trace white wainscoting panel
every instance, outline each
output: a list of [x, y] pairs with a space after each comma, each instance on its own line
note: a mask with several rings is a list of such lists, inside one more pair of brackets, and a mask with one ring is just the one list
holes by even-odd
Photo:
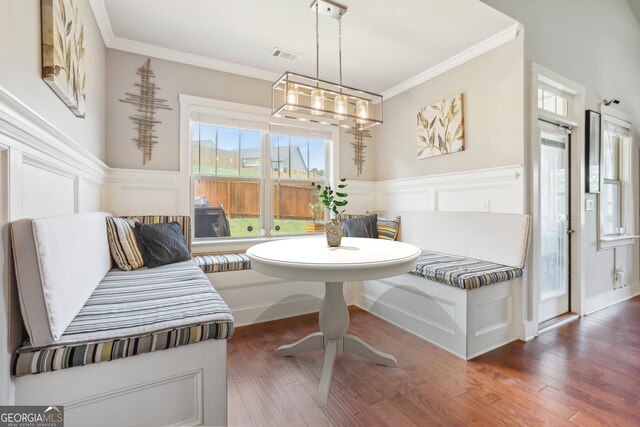
[[381, 181], [375, 182], [374, 188], [375, 198], [370, 209], [396, 211], [420, 211], [424, 210], [451, 211], [467, 211], [505, 213], [524, 213], [524, 193], [525, 185], [522, 165], [502, 167], [404, 179]]
[[109, 175], [105, 192], [105, 210], [112, 212], [117, 215], [188, 215], [190, 210], [189, 201], [190, 190], [188, 185], [184, 185], [180, 172], [116, 169], [111, 169]]
[[84, 178], [80, 178], [77, 180], [78, 194], [77, 199], [79, 205], [77, 210], [81, 212], [103, 211], [103, 183], [97, 182], [93, 180]]
[[76, 175], [72, 173], [49, 166], [44, 162], [25, 156], [23, 160], [22, 173], [22, 193], [22, 216], [28, 218], [35, 218], [71, 214], [76, 213]]
[[372, 181], [349, 181], [346, 190], [349, 202], [346, 208], [346, 213], [360, 214], [372, 210], [375, 202], [376, 186], [376, 182]]
[[397, 326], [449, 351], [459, 357], [465, 359], [467, 354], [466, 337], [467, 296], [465, 292], [459, 289], [448, 286], [443, 286], [417, 276], [405, 274], [386, 279], [366, 281], [361, 286], [355, 302], [359, 306]]
[[[318, 312], [322, 302], [325, 287], [324, 283], [315, 282], [290, 281], [266, 276], [253, 270], [237, 271], [207, 274], [210, 281], [226, 302], [233, 312], [236, 326], [241, 326], [311, 313]], [[352, 300], [351, 284], [347, 283], [344, 288], [345, 298], [349, 304]]]
[[[17, 378], [16, 404], [50, 404], [54, 402], [65, 406], [65, 426], [92, 426], [227, 425], [227, 409], [226, 370], [227, 340], [207, 340], [202, 342], [110, 361]], [[220, 363], [209, 363], [212, 359]]]
[[355, 295], [355, 303], [362, 308], [409, 332], [414, 334], [466, 360], [470, 359], [512, 341], [517, 338], [517, 325], [512, 321], [518, 311], [513, 296], [517, 287], [521, 286], [521, 280], [505, 282], [468, 291], [434, 282], [414, 275], [406, 274], [386, 279], [366, 281], [360, 286], [360, 292]]
[[[11, 259], [10, 222], [26, 217], [33, 218], [102, 209], [102, 189], [109, 169], [105, 164], [58, 130], [42, 117], [0, 86], [0, 181], [2, 197], [0, 201], [0, 227], [2, 231], [2, 247], [3, 261], [0, 265], [0, 275], [3, 287], [0, 296], [0, 310], [2, 327], [0, 345], [0, 363], [5, 369], [0, 370], [0, 404], [15, 404], [15, 381], [8, 376], [12, 354], [23, 340], [22, 323]], [[65, 108], [61, 103], [60, 108]]]
[[[202, 421], [202, 369], [184, 374], [177, 375], [143, 384], [138, 384], [112, 392], [105, 393], [75, 402], [65, 404], [65, 417], [73, 422], [80, 420], [91, 423], [95, 427], [101, 423], [95, 420], [103, 420], [105, 426], [122, 425], [194, 425]], [[153, 406], [141, 411], [138, 405], [140, 401], [153, 402]], [[162, 410], [162, 408], [172, 408], [171, 411]], [[179, 404], [176, 399], [180, 400]]]

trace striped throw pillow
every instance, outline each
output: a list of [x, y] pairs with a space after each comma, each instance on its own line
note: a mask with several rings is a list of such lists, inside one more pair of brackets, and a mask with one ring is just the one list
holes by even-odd
[[401, 217], [397, 216], [392, 218], [388, 218], [378, 217], [377, 222], [377, 230], [379, 239], [392, 240], [396, 240], [398, 235], [400, 225]]
[[134, 233], [135, 223], [134, 219], [122, 218], [106, 217], [108, 239], [111, 253], [113, 258], [119, 269], [126, 271], [135, 270], [145, 266], [142, 254]]

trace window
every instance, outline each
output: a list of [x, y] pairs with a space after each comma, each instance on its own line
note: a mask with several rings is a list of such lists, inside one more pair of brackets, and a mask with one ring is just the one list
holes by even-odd
[[634, 219], [632, 209], [631, 153], [631, 133], [629, 124], [603, 114], [602, 153], [601, 165], [602, 169], [602, 186], [600, 196], [600, 233], [601, 239], [609, 239], [624, 238], [633, 234]]
[[619, 136], [605, 130], [605, 135], [603, 151], [604, 155], [603, 164], [603, 185], [602, 192], [603, 216], [603, 231], [604, 235], [618, 235], [623, 233], [622, 227], [621, 208], [621, 189], [622, 185], [620, 169], [620, 148], [621, 142]]
[[231, 128], [197, 122], [192, 124], [192, 169], [194, 200], [194, 238], [237, 237], [259, 236], [261, 228], [260, 224], [261, 144], [263, 133], [258, 130]]
[[256, 123], [240, 120], [233, 120], [197, 113], [191, 116], [191, 177], [193, 192], [194, 239], [265, 237], [279, 235], [297, 235], [322, 231], [324, 220], [324, 210], [316, 205], [317, 198], [311, 182], [328, 183], [328, 162], [327, 149], [332, 134], [285, 126], [270, 126], [266, 123]]
[[568, 117], [568, 95], [558, 90], [539, 83], [538, 90], [538, 108], [561, 116]]
[[315, 191], [310, 183], [315, 182], [325, 183], [326, 179], [325, 141], [321, 139], [282, 134], [270, 134], [272, 192], [274, 211], [273, 210], [274, 234], [301, 234], [310, 231], [322, 231], [321, 226], [324, 222], [324, 210], [318, 203]]

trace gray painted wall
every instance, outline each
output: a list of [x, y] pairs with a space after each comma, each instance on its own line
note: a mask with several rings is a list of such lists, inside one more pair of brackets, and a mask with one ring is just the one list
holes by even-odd
[[[535, 62], [564, 76], [586, 87], [586, 108], [596, 110], [602, 98], [617, 98], [623, 102], [615, 108], [631, 116], [635, 128], [634, 137], [637, 147], [640, 140], [640, 26], [626, 0], [535, 0], [484, 0], [487, 4], [520, 21], [525, 27], [525, 58], [528, 64]], [[613, 285], [614, 254], [612, 250], [597, 251], [597, 238], [596, 233], [597, 211], [585, 212], [586, 234], [582, 249], [587, 253], [581, 261], [587, 265], [586, 284], [587, 298], [596, 298], [611, 292]], [[637, 283], [639, 279], [639, 244], [618, 250], [618, 258], [632, 275], [630, 281]], [[634, 165], [637, 183], [638, 158], [635, 150]], [[637, 216], [640, 199], [636, 197], [635, 211]], [[586, 195], [587, 198], [595, 200], [595, 195]]]
[[85, 28], [85, 63], [87, 68], [86, 115], [84, 119], [78, 118], [69, 110], [63, 102], [41, 78], [41, 24], [39, 0], [3, 0], [0, 9], [0, 85], [42, 116], [67, 136], [101, 160], [105, 160], [105, 88], [106, 50], [92, 12], [87, 0], [81, 0], [77, 2]]
[[[184, 64], [159, 59], [151, 58], [151, 67], [156, 76], [155, 83], [160, 87], [158, 98], [167, 99], [172, 110], [159, 110], [157, 117], [162, 123], [157, 125], [158, 144], [154, 147], [152, 161], [143, 166], [141, 153], [132, 140], [136, 135], [134, 126], [129, 118], [135, 108], [131, 105], [119, 102], [125, 92], [134, 90], [133, 84], [139, 81], [136, 71], [148, 57], [107, 48], [107, 142], [107, 162], [111, 167], [124, 168], [178, 171], [179, 167], [179, 94], [184, 94], [271, 108], [271, 82]], [[340, 162], [341, 177], [355, 178], [349, 134], [341, 133]], [[373, 162], [371, 159], [365, 166], [365, 172], [370, 171], [370, 178], [373, 173]], [[363, 175], [358, 179], [367, 179], [367, 175]]]
[[[375, 176], [376, 181], [464, 171], [524, 163], [523, 100], [524, 95], [523, 76], [523, 35], [514, 40], [392, 98], [385, 102], [384, 123], [375, 128], [374, 145], [376, 161]], [[417, 159], [417, 145], [416, 116], [418, 109], [461, 92], [463, 93], [465, 142], [465, 151], [421, 160]]]

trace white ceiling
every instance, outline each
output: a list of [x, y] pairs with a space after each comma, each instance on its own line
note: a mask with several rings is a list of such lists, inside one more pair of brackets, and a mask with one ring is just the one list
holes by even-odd
[[[210, 67], [266, 79], [271, 79], [287, 70], [310, 75], [315, 75], [315, 15], [309, 8], [310, 0], [90, 0], [108, 47]], [[350, 8], [343, 19], [343, 83], [362, 89], [392, 95], [432, 76], [512, 39], [518, 22], [476, 0], [341, 0]], [[320, 77], [326, 80], [338, 81], [337, 20], [320, 16]], [[302, 57], [296, 64], [273, 58], [269, 55], [275, 47], [300, 53]]]

